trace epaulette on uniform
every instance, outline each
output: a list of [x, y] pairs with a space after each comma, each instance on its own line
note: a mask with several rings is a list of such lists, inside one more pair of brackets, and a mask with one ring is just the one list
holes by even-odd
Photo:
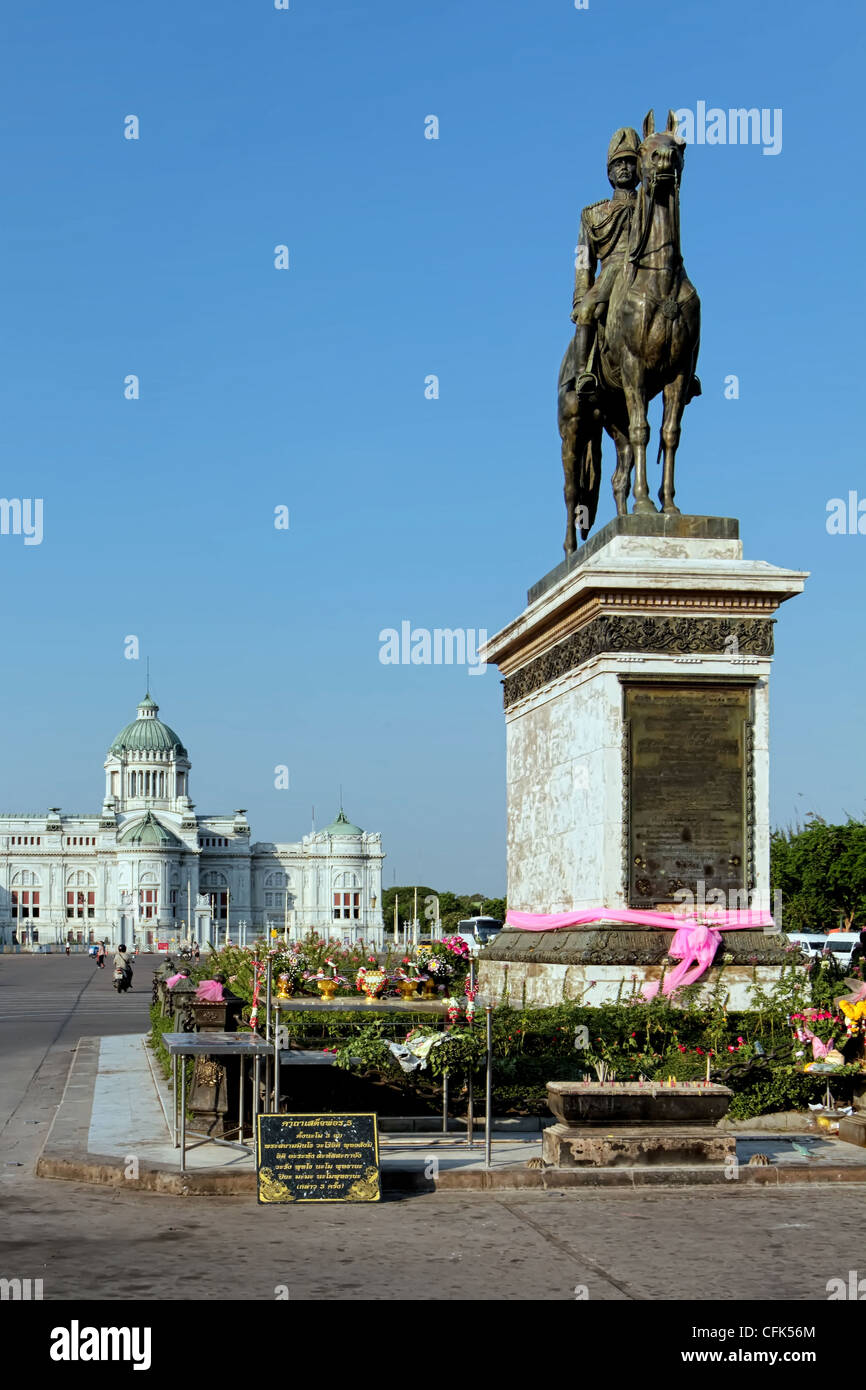
[[610, 198], [603, 198], [585, 207], [583, 211], [586, 212], [590, 211], [609, 202]]

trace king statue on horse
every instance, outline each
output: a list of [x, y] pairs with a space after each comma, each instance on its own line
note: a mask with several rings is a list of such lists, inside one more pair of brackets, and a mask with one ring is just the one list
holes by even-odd
[[600, 482], [602, 430], [612, 437], [618, 454], [613, 486], [618, 515], [625, 514], [634, 469], [634, 512], [655, 513], [646, 481], [647, 407], [651, 399], [663, 392], [664, 408], [659, 455], [664, 465], [659, 497], [665, 514], [679, 514], [674, 502], [674, 464], [684, 406], [701, 391], [695, 372], [699, 343], [700, 303], [684, 269], [679, 242], [679, 191], [685, 143], [676, 133], [676, 119], [671, 111], [665, 131], [656, 133], [652, 111], [644, 119], [642, 139], [633, 128], [620, 128], [609, 143], [607, 169], [614, 196], [583, 208], [577, 249], [572, 319], [577, 327], [560, 366], [559, 416], [568, 521], [565, 544], [567, 554], [577, 549], [577, 532], [585, 540], [596, 515]]

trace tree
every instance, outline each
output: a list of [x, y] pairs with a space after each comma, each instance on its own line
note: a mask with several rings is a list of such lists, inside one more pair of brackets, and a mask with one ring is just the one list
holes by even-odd
[[774, 832], [771, 838], [770, 868], [772, 889], [782, 892], [783, 922], [786, 931], [821, 932], [840, 926], [848, 932], [866, 928], [866, 823], [849, 818], [845, 824], [828, 824], [819, 816], [809, 813], [805, 827]]
[[[411, 925], [413, 919], [416, 885], [409, 886], [394, 886], [383, 891], [382, 900], [383, 918], [386, 934], [393, 932], [394, 922], [395, 901], [397, 901], [397, 911], [401, 928], [404, 921]], [[422, 932], [430, 930], [425, 921], [425, 899], [431, 895], [435, 896], [435, 890], [429, 887], [417, 885], [418, 916]]]
[[[456, 932], [459, 921], [475, 916], [484, 915], [505, 919], [505, 898], [491, 899], [481, 894], [457, 895], [450, 891], [437, 892], [432, 887], [417, 887], [418, 901], [418, 915], [422, 933], [429, 934], [433, 929], [434, 916], [426, 916], [426, 898], [438, 897], [441, 935], [449, 935]], [[398, 912], [400, 923], [412, 921], [415, 889], [415, 885], [389, 888], [383, 891], [382, 901], [383, 917], [386, 933], [393, 932], [395, 900], [399, 899]], [[429, 905], [435, 912], [435, 904]]]

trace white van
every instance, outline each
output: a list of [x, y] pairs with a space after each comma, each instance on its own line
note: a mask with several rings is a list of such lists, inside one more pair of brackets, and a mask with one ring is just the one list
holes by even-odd
[[478, 954], [482, 948], [495, 938], [504, 926], [502, 920], [481, 916], [463, 920], [458, 923], [456, 934], [466, 941], [473, 955]]
[[829, 946], [835, 958], [842, 967], [849, 965], [852, 950], [859, 942], [859, 932], [849, 933], [838, 932], [830, 935], [811, 933], [788, 933], [788, 938], [792, 943], [800, 945], [811, 954], [820, 954]]

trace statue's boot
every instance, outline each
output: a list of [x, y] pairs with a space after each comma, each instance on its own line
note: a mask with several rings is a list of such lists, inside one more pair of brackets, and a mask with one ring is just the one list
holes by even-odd
[[575, 333], [575, 349], [574, 354], [576, 377], [575, 389], [581, 404], [595, 402], [598, 394], [598, 381], [594, 374], [587, 370], [587, 364], [592, 347], [593, 331], [591, 326], [578, 324]]

